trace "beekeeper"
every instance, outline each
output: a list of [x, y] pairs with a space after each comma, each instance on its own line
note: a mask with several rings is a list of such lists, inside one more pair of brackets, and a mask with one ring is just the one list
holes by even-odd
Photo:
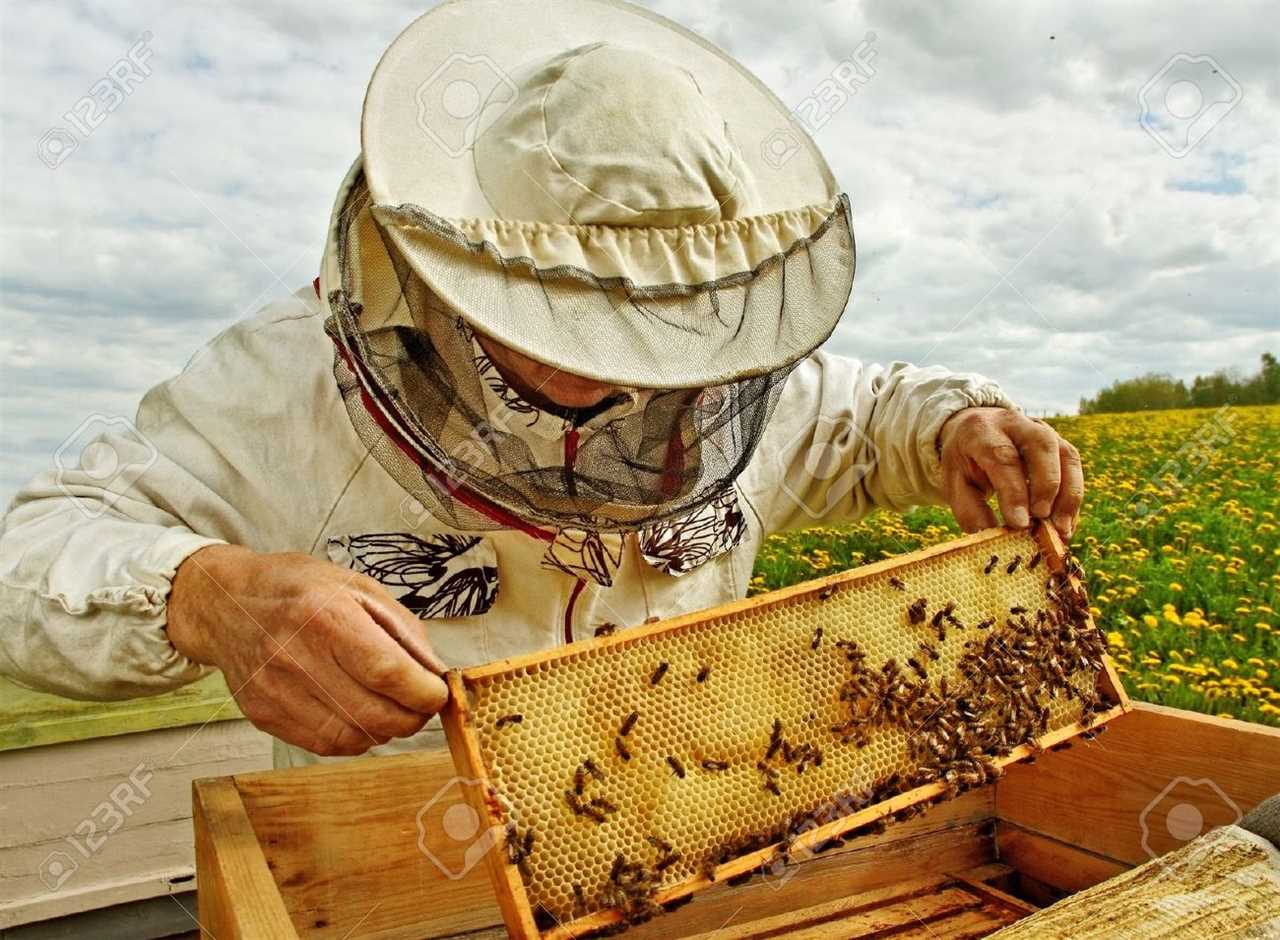
[[[710, 43], [649, 11], [612, 0], [455, 0], [417, 19], [388, 49], [373, 74], [363, 107], [361, 152], [338, 190], [317, 281], [220, 334], [181, 373], [145, 395], [134, 426], [86, 446], [78, 466], [37, 476], [12, 503], [0, 539], [0, 671], [26, 686], [75, 698], [119, 699], [165, 692], [220, 668], [247, 718], [277, 738], [276, 765], [438, 744], [444, 669], [520, 654], [743, 597], [762, 538], [774, 531], [945, 502], [966, 531], [994, 524], [990, 493], [1012, 527], [1043, 517], [1070, 535], [1084, 487], [1077, 452], [1045, 425], [1022, 416], [992, 380], [939, 367], [872, 366], [816, 349], [834, 331], [850, 296], [856, 260], [850, 206], [817, 148], [763, 83]], [[856, 312], [843, 341], [857, 346]]]

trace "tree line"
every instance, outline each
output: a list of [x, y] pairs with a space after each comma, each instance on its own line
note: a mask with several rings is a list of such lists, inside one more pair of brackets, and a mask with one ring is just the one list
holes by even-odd
[[1237, 370], [1220, 370], [1206, 376], [1196, 376], [1189, 385], [1164, 373], [1148, 373], [1133, 379], [1119, 380], [1099, 392], [1092, 398], [1081, 398], [1079, 409], [1081, 414], [1197, 407], [1215, 407], [1227, 404], [1242, 405], [1280, 403], [1280, 363], [1269, 351], [1261, 355], [1261, 368], [1255, 375], [1241, 376]]

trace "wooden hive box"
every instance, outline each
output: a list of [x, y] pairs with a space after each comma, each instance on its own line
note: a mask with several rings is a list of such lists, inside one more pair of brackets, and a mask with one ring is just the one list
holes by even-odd
[[[1135, 702], [1132, 710], [1111, 722], [1102, 738], [1043, 754], [1034, 765], [1015, 765], [995, 784], [971, 791], [879, 833], [859, 836], [818, 857], [800, 857], [774, 877], [758, 877], [739, 887], [716, 885], [683, 909], [633, 929], [628, 938], [717, 937], [892, 937], [925, 940], [983, 936], [1020, 917], [1184, 844], [1165, 821], [1193, 806], [1208, 827], [1231, 823], [1277, 789], [1280, 729]], [[486, 866], [473, 850], [484, 835], [478, 830], [462, 838], [433, 823], [467, 810], [466, 792], [447, 753], [436, 751], [206, 779], [193, 784], [199, 921], [205, 940], [422, 940], [429, 937], [492, 940], [507, 935]]]

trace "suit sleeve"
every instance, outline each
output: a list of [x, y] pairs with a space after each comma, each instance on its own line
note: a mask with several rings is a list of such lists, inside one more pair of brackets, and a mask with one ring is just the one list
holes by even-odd
[[952, 372], [940, 366], [918, 367], [898, 361], [887, 366], [869, 365], [820, 351], [800, 363], [787, 381], [758, 452], [742, 484], [768, 533], [828, 522], [857, 520], [878, 507], [902, 512], [916, 505], [942, 503], [942, 473], [936, 439], [943, 424], [955, 412], [974, 405], [1017, 409], [996, 383], [977, 374]]

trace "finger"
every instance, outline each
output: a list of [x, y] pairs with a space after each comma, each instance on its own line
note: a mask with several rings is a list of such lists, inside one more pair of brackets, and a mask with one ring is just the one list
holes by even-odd
[[372, 738], [379, 738], [384, 742], [392, 738], [408, 737], [420, 731], [429, 717], [404, 707], [394, 700], [362, 685], [351, 678], [330, 654], [327, 659], [307, 658], [312, 661], [304, 665], [287, 651], [281, 654], [287, 661], [292, 661], [314, 697]]
[[1049, 517], [1059, 490], [1061, 478], [1061, 464], [1058, 435], [1046, 425], [1036, 423], [1018, 416], [1007, 425], [1006, 432], [1020, 452], [1030, 485], [1030, 507], [1032, 515], [1039, 519]]
[[1026, 474], [1021, 455], [1016, 445], [1004, 433], [996, 431], [983, 436], [970, 445], [971, 457], [987, 475], [998, 496], [1001, 513], [1005, 525], [1015, 528], [1027, 528], [1030, 523]]
[[357, 607], [355, 616], [364, 622], [346, 624], [347, 634], [338, 638], [333, 647], [334, 657], [343, 670], [356, 682], [394, 700], [408, 709], [428, 716], [436, 714], [448, 699], [448, 693], [444, 681], [416, 660], [361, 608]]
[[236, 699], [241, 711], [255, 727], [287, 743], [317, 754], [328, 756], [339, 755], [353, 756], [364, 753], [374, 746], [385, 743], [387, 739], [362, 731], [344, 719], [287, 668], [271, 668], [258, 675], [237, 692]]
[[966, 477], [962, 468], [956, 467], [948, 472], [947, 499], [958, 524], [964, 532], [975, 532], [981, 529], [995, 526], [997, 522], [994, 512], [987, 501], [987, 491]]
[[389, 597], [361, 592], [358, 596], [359, 601], [369, 615], [401, 646], [422, 665], [433, 672], [443, 675], [449, 668], [437, 655], [426, 637], [423, 622], [401, 604]]
[[375, 746], [385, 744], [387, 739], [376, 737], [361, 729], [356, 728], [337, 712], [329, 711], [318, 723], [311, 734], [311, 742], [301, 745], [314, 753], [326, 756], [357, 756], [365, 753]]
[[1069, 541], [1073, 534], [1084, 497], [1084, 479], [1081, 461], [1077, 450], [1065, 440], [1060, 441], [1059, 451], [1062, 481], [1052, 513], [1052, 522], [1064, 539]]

